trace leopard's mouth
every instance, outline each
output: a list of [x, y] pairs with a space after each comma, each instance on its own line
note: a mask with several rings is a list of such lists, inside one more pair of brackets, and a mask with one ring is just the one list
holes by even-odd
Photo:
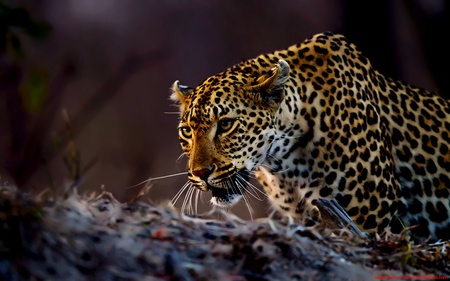
[[230, 187], [218, 187], [207, 184], [207, 189], [212, 191], [212, 197], [210, 201], [213, 205], [220, 207], [230, 207], [234, 205], [239, 202], [243, 195], [245, 191], [242, 187], [238, 189]]
[[206, 184], [206, 191], [211, 191], [212, 197], [210, 201], [213, 205], [220, 207], [230, 207], [238, 203], [245, 193], [248, 185], [249, 173], [241, 171], [235, 173], [231, 176], [221, 181], [211, 180], [202, 184]]

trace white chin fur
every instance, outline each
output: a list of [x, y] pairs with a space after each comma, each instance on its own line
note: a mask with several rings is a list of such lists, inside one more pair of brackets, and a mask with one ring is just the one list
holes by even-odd
[[219, 207], [230, 207], [234, 205], [239, 202], [242, 196], [243, 195], [235, 194], [230, 194], [232, 195], [227, 195], [227, 197], [226, 198], [218, 197], [212, 197], [210, 201], [213, 205], [215, 205]]

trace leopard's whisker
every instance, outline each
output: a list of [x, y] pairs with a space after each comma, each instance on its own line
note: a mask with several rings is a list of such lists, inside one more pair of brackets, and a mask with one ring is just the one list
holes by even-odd
[[282, 170], [276, 171], [271, 170], [269, 171], [273, 174], [279, 174], [287, 172], [292, 169], [288, 168], [287, 168]]
[[199, 190], [195, 188], [196, 189], [192, 189], [191, 195], [189, 203], [189, 214], [191, 215], [196, 214], [195, 210], [196, 206], [196, 195], [198, 195], [198, 193], [197, 193]]
[[[267, 165], [264, 165], [264, 166], [269, 168], [272, 174], [273, 173], [283, 173], [288, 171], [292, 168], [286, 168], [282, 170], [276, 171], [273, 170], [273, 168]], [[268, 153], [267, 156], [274, 159], [275, 163], [277, 164], [282, 163], [282, 160], [281, 160], [274, 156]]]
[[248, 187], [248, 193], [252, 196], [259, 201], [263, 201], [264, 199], [259, 196], [262, 195], [267, 198], [267, 194], [263, 191], [258, 188], [252, 184], [247, 182], [246, 184]]
[[257, 200], [261, 201], [262, 200], [257, 193], [254, 194], [254, 191], [249, 189], [247, 184], [243, 183], [243, 179], [236, 178], [236, 183], [240, 190], [244, 190], [247, 192], [242, 196], [246, 196], [247, 194], [251, 196]]
[[191, 189], [188, 189], [181, 208], [181, 212], [183, 213], [190, 214], [191, 212], [190, 213], [192, 195], [195, 190], [194, 188], [189, 188]]
[[148, 179], [134, 185], [126, 187], [124, 188], [128, 189], [139, 186], [140, 185], [147, 183], [151, 181], [165, 179], [169, 178], [183, 175], [187, 175], [189, 173], [185, 172], [181, 172], [179, 173], [178, 173], [162, 176], [151, 178]]
[[171, 201], [171, 204], [174, 205], [175, 205], [178, 200], [181, 196], [187, 189], [191, 188], [192, 184], [191, 185], [190, 181], [187, 181], [180, 189], [175, 195]]
[[238, 183], [243, 187], [249, 187], [246, 189], [251, 196], [260, 201], [263, 201], [259, 195], [260, 194], [265, 195], [263, 196], [267, 197], [267, 194], [252, 184], [248, 181], [243, 178], [243, 176], [237, 173], [237, 175], [236, 173]]
[[272, 166], [271, 168], [268, 164], [262, 163], [263, 164], [258, 164], [258, 166], [262, 166], [268, 168], [271, 172], [272, 170]]
[[197, 194], [196, 192], [200, 190], [196, 189], [192, 189], [192, 190], [189, 202], [189, 214], [191, 215], [196, 214], [195, 211], [195, 195]]
[[207, 194], [206, 192], [200, 192], [200, 202], [203, 203], [207, 202], [206, 198]]
[[187, 156], [185, 152], [181, 153], [180, 155], [176, 160], [177, 163], [179, 163], [183, 156]]
[[226, 189], [228, 194], [230, 193], [229, 190], [231, 190], [233, 194], [239, 193], [238, 192], [235, 188], [234, 181], [230, 179], [225, 182], [226, 184], [227, 189], [226, 187]]
[[199, 189], [195, 189], [195, 194], [194, 199], [195, 203], [194, 210], [195, 211], [194, 214], [198, 214], [198, 206], [200, 194], [201, 191]]
[[182, 204], [180, 210], [180, 212], [184, 214], [185, 213], [186, 201], [189, 194], [190, 189], [187, 189], [186, 195], [184, 196]]
[[193, 202], [192, 204], [194, 195], [196, 189], [191, 189], [189, 194], [189, 198], [187, 202], [187, 213], [188, 215], [192, 215], [193, 213]]
[[302, 136], [291, 136], [277, 135], [277, 140], [288, 139], [297, 139], [301, 137]]
[[[254, 163], [255, 167], [260, 167], [258, 166], [266, 167], [270, 172], [275, 174], [276, 173], [282, 173], [286, 172], [290, 170], [290, 168], [282, 169], [284, 170], [275, 171], [270, 165], [263, 163], [256, 163], [258, 162]], [[275, 159], [276, 162], [281, 162], [281, 160], [279, 160], [275, 157], [269, 154], [266, 155], [268, 156]], [[252, 175], [249, 176], [253, 178], [253, 179], [257, 179], [254, 177], [252, 177]]]
[[240, 194], [242, 194], [242, 197], [249, 212], [251, 222], [252, 220], [253, 222], [253, 211], [250, 205], [246, 195], [245, 192], [244, 188], [240, 186], [239, 182], [236, 180], [231, 182], [233, 186], [234, 186], [238, 189]]

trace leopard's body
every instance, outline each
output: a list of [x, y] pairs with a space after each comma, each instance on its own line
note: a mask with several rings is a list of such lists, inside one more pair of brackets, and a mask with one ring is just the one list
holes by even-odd
[[341, 35], [324, 33], [316, 35], [297, 45], [243, 62], [207, 79], [194, 89], [174, 83], [172, 99], [179, 101], [181, 113], [180, 129], [180, 142], [189, 159], [189, 179], [194, 187], [212, 191], [212, 202], [221, 206], [236, 203], [241, 196], [250, 173], [255, 173], [275, 209], [294, 218], [317, 217], [315, 202], [318, 198], [335, 198], [363, 231], [382, 232], [397, 215], [405, 225], [419, 225], [414, 231], [419, 237], [450, 239], [450, 103], [438, 95], [386, 77], [376, 71], [356, 47]]

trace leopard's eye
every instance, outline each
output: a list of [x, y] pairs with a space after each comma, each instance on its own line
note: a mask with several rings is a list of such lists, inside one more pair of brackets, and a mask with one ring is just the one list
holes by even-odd
[[179, 129], [179, 133], [182, 138], [189, 139], [192, 137], [192, 129], [189, 127], [180, 127]]
[[225, 133], [231, 130], [232, 129], [235, 122], [235, 119], [223, 119], [218, 122], [218, 125], [217, 134], [220, 134]]

